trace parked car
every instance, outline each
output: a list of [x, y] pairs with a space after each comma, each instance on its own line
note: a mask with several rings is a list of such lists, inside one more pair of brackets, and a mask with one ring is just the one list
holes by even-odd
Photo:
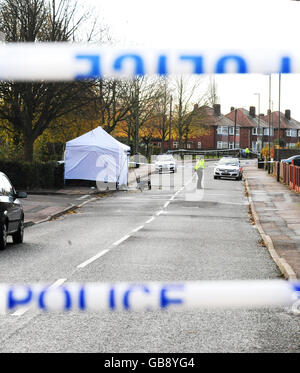
[[230, 178], [234, 178], [237, 180], [241, 180], [242, 178], [242, 168], [239, 162], [238, 158], [229, 158], [225, 157], [227, 158], [222, 158], [219, 162], [215, 164], [214, 171], [214, 179], [218, 179], [222, 177]]
[[295, 166], [296, 165], [300, 165], [300, 155], [296, 155], [292, 156], [287, 159], [284, 159], [280, 161], [286, 163], [291, 164], [294, 159]]
[[27, 194], [24, 192], [16, 192], [9, 179], [4, 173], [0, 172], [0, 251], [6, 248], [7, 240], [7, 236], [12, 235], [13, 243], [22, 243], [24, 235], [24, 213], [22, 205], [18, 198], [26, 198]]
[[155, 170], [160, 173], [164, 172], [162, 171], [177, 172], [177, 163], [173, 156], [169, 154], [161, 154], [163, 155], [158, 155], [155, 162]]

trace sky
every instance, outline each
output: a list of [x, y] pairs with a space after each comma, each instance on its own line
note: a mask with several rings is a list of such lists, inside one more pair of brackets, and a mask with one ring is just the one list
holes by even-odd
[[[283, 0], [135, 0], [76, 0], [83, 3], [88, 7], [93, 7], [93, 14], [98, 14], [102, 24], [107, 25], [115, 46], [127, 47], [178, 48], [199, 48], [203, 47], [222, 48], [230, 47], [237, 48], [294, 48], [298, 45], [300, 6], [300, 1]], [[215, 78], [222, 114], [228, 113], [231, 107], [243, 107], [247, 109], [251, 106], [260, 106], [260, 112], [266, 114], [269, 107], [269, 76], [253, 74], [246, 75], [236, 74], [215, 75]], [[291, 116], [300, 122], [300, 74], [281, 74], [281, 112], [291, 109]], [[272, 74], [271, 81], [271, 104], [274, 111], [278, 111], [279, 86], [278, 74]], [[206, 79], [208, 85], [208, 76], [200, 79]]]

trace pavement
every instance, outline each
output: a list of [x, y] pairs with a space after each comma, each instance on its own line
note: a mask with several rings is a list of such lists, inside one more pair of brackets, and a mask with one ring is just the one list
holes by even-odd
[[277, 182], [276, 178], [270, 175], [263, 169], [257, 169], [257, 161], [248, 161], [243, 168], [244, 177], [252, 214], [255, 223], [264, 243], [273, 259], [280, 269], [286, 279], [293, 280], [300, 278], [300, 195], [290, 189], [281, 183]]
[[[41, 189], [27, 190], [28, 197], [22, 201], [25, 215], [25, 227], [44, 222], [54, 219], [64, 214], [71, 213], [88, 203], [93, 201], [99, 198], [103, 198], [112, 194], [113, 191], [100, 192], [95, 188], [91, 187], [67, 187], [59, 189]], [[136, 188], [136, 175], [146, 179], [148, 174], [153, 170], [153, 167], [143, 165], [136, 169], [130, 169], [128, 177], [128, 184], [129, 188]]]

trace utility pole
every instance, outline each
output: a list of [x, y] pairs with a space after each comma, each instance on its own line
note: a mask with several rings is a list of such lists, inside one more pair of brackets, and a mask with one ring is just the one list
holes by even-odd
[[268, 145], [268, 174], [270, 174], [270, 145], [271, 127], [271, 73], [269, 76], [269, 114], [268, 112], [269, 128]]
[[135, 81], [135, 88], [134, 86], [135, 92], [135, 139], [134, 144], [135, 150], [135, 154], [137, 154], [139, 149], [138, 150], [139, 144], [139, 93], [140, 95], [139, 88], [139, 83], [137, 79]]
[[254, 93], [254, 95], [258, 95], [258, 127], [257, 140], [259, 153], [261, 150], [262, 145], [261, 142], [262, 137], [261, 136], [260, 119], [260, 93]]
[[281, 73], [279, 73], [279, 103], [278, 108], [279, 106], [278, 125], [278, 141], [277, 158], [277, 163], [278, 161], [277, 168], [277, 182], [281, 181], [280, 180], [280, 119], [281, 121], [280, 113], [280, 109], [281, 91]]
[[237, 109], [235, 109], [235, 113], [234, 126], [234, 150], [236, 146], [236, 133], [237, 117]]
[[171, 136], [172, 120], [172, 94], [170, 97], [170, 111], [169, 126], [169, 150], [171, 150]]

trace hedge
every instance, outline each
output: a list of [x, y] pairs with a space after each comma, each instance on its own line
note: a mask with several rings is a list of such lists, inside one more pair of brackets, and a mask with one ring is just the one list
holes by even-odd
[[9, 178], [16, 189], [21, 188], [27, 189], [38, 188], [43, 188], [47, 189], [54, 188], [60, 188], [64, 186], [64, 165], [60, 165], [55, 161], [51, 161], [43, 163], [39, 162], [31, 162], [33, 163], [17, 161], [0, 160], [0, 171], [6, 174]]

